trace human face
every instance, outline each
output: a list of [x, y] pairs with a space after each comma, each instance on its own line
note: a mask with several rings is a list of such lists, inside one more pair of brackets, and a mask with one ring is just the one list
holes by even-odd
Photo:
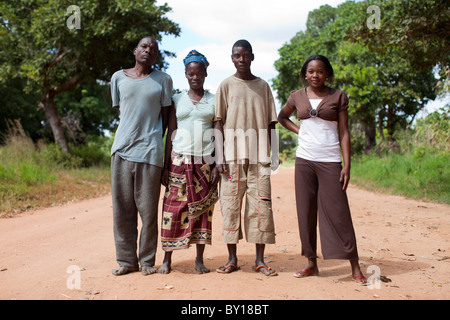
[[143, 38], [135, 49], [134, 52], [135, 57], [137, 62], [142, 64], [144, 65], [151, 66], [156, 62], [159, 52], [158, 44], [157, 43], [154, 39], [150, 38]]
[[306, 79], [312, 88], [320, 88], [324, 86], [325, 82], [328, 77], [328, 71], [327, 71], [324, 63], [320, 60], [313, 60], [308, 63], [308, 64], [306, 72]]
[[190, 88], [194, 90], [198, 90], [203, 89], [203, 87], [207, 73], [205, 68], [204, 65], [198, 62], [191, 62], [186, 66], [186, 70], [185, 74], [189, 84]]
[[254, 56], [252, 52], [251, 52], [249, 48], [241, 47], [234, 47], [232, 51], [232, 61], [238, 73], [244, 74], [246, 73], [250, 73], [250, 69], [252, 61], [254, 60]]

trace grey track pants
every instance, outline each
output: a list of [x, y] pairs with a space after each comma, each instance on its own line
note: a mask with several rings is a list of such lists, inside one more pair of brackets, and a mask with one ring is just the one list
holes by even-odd
[[[155, 263], [155, 258], [157, 246], [158, 230], [157, 221], [160, 192], [160, 182], [162, 170], [160, 167], [144, 163], [138, 163], [125, 160], [114, 154], [111, 158], [111, 175], [112, 191], [114, 235], [116, 250], [116, 258], [119, 265], [129, 267], [148, 266], [153, 267]], [[138, 223], [137, 212], [139, 212], [142, 222], [142, 226], [139, 238], [139, 255], [137, 255]]]

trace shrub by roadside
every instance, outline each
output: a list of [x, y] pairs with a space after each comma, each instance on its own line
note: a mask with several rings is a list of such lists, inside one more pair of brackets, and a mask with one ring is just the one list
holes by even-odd
[[0, 216], [9, 216], [15, 213], [42, 206], [50, 206], [107, 194], [110, 190], [109, 150], [110, 138], [93, 138], [89, 144], [82, 146], [72, 146], [72, 155], [67, 155], [55, 144], [41, 144], [35, 145], [28, 136], [24, 133], [19, 124], [15, 124], [3, 138], [4, 145], [0, 146]]
[[433, 201], [450, 204], [450, 109], [447, 105], [438, 112], [431, 113], [424, 119], [419, 119], [414, 129], [407, 129], [399, 132], [396, 139], [399, 149], [398, 153], [391, 152], [387, 149], [379, 148], [378, 154], [374, 152], [369, 156], [362, 156], [352, 161], [352, 182], [369, 189], [402, 195], [412, 198]]

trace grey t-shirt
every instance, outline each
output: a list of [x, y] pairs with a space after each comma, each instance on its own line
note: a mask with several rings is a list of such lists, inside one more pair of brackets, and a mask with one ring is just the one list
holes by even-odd
[[171, 106], [171, 101], [173, 84], [170, 76], [162, 71], [154, 70], [147, 77], [140, 79], [133, 79], [126, 76], [122, 69], [113, 74], [111, 81], [111, 88], [113, 107], [120, 107], [120, 120], [111, 151], [111, 155], [117, 154], [123, 159], [134, 162], [147, 163], [161, 167], [163, 167], [162, 117], [161, 114], [161, 108]]

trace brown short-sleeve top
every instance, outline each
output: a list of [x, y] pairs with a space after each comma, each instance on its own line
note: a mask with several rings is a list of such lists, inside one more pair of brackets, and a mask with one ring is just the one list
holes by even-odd
[[305, 88], [301, 89], [296, 91], [292, 91], [287, 102], [290, 107], [297, 110], [297, 117], [301, 120], [313, 117], [318, 117], [324, 120], [331, 121], [338, 121], [338, 114], [339, 112], [348, 108], [348, 96], [343, 92], [336, 89], [330, 88], [328, 93], [314, 111], [311, 105]]

